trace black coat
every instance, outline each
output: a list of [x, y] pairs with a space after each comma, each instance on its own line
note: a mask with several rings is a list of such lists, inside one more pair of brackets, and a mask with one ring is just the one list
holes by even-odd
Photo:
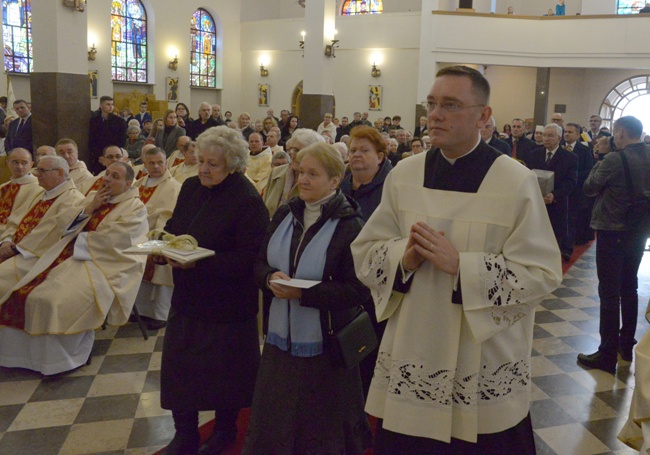
[[570, 194], [576, 186], [577, 178], [577, 157], [572, 153], [559, 147], [548, 164], [546, 164], [546, 149], [542, 146], [532, 151], [527, 154], [525, 164], [530, 169], [537, 169], [554, 171], [554, 190], [552, 191], [554, 198], [554, 202], [546, 205], [548, 213], [556, 238], [560, 239], [567, 236], [568, 199]]
[[[301, 242], [303, 218], [305, 203], [297, 197], [290, 200], [287, 204], [280, 206], [274, 215], [260, 250], [255, 266], [255, 277], [264, 297], [264, 325], [265, 333], [268, 326], [268, 316], [273, 294], [267, 287], [268, 276], [278, 270], [269, 265], [267, 261], [267, 252], [269, 240], [281, 222], [291, 213], [295, 218], [291, 248], [290, 257], [294, 258], [297, 251], [299, 258], [307, 245], [328, 219], [340, 219], [327, 250], [322, 282], [311, 288], [302, 290], [301, 306], [316, 308], [321, 311], [321, 326], [324, 335], [328, 332], [329, 324], [328, 312], [332, 312], [332, 324], [335, 329], [350, 319], [351, 310], [367, 301], [370, 297], [369, 291], [356, 277], [350, 245], [362, 228], [363, 224], [358, 204], [338, 191], [336, 195], [323, 205], [321, 218], [309, 228]], [[290, 277], [296, 270], [291, 270]]]
[[99, 158], [102, 156], [104, 148], [110, 145], [114, 145], [122, 148], [126, 140], [127, 123], [124, 119], [116, 115], [110, 114], [105, 122], [100, 114], [91, 116], [89, 123], [89, 133], [88, 156], [86, 163], [89, 169], [93, 174], [97, 174], [103, 170], [103, 166], [99, 162]]
[[256, 190], [242, 173], [233, 173], [222, 182], [210, 189], [202, 185], [198, 177], [189, 178], [183, 184], [172, 216], [164, 229], [173, 235], [190, 234], [197, 239], [199, 246], [214, 250], [216, 255], [197, 262], [194, 268], [184, 270], [175, 267], [173, 274], [175, 286], [171, 306], [191, 318], [215, 320], [221, 322], [239, 321], [256, 316], [258, 309], [258, 291], [253, 275], [253, 265], [269, 222], [268, 212]]
[[387, 159], [385, 159], [379, 170], [370, 183], [361, 186], [355, 191], [352, 190], [352, 173], [347, 175], [341, 184], [341, 190], [344, 194], [353, 198], [359, 205], [361, 209], [361, 217], [365, 224], [381, 201], [384, 182], [388, 174], [393, 168], [391, 162]]
[[577, 141], [572, 152], [577, 157], [577, 182], [576, 186], [570, 195], [569, 202], [569, 206], [584, 207], [588, 205], [588, 199], [584, 193], [583, 188], [584, 183], [595, 163], [592, 151], [589, 147]]
[[12, 121], [9, 125], [5, 141], [5, 149], [8, 154], [12, 149], [20, 147], [25, 149], [33, 153], [32, 124], [32, 116], [30, 115], [22, 127], [17, 131], [18, 126], [21, 119], [19, 118]]
[[490, 146], [496, 149], [502, 153], [509, 156], [512, 156], [511, 149], [507, 142], [496, 138], [492, 137], [488, 143]]
[[[516, 156], [516, 159], [526, 162], [526, 156], [529, 152], [538, 147], [538, 145], [532, 140], [523, 136], [518, 140]], [[513, 142], [513, 138], [511, 135], [505, 142], [510, 146], [511, 152], [510, 156], [512, 156]]]

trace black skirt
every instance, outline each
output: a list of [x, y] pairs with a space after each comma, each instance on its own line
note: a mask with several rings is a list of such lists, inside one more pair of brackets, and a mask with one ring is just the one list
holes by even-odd
[[240, 322], [219, 323], [208, 320], [190, 318], [174, 311], [173, 306], [169, 316], [163, 346], [161, 372], [161, 408], [180, 411], [223, 410], [246, 408], [251, 405], [260, 356], [260, 351], [256, 317]]
[[314, 357], [295, 357], [267, 343], [264, 347], [254, 398], [250, 422], [243, 452], [244, 455], [358, 455], [371, 445], [371, 433], [364, 407], [364, 402], [358, 368], [347, 370], [333, 366], [327, 354]]

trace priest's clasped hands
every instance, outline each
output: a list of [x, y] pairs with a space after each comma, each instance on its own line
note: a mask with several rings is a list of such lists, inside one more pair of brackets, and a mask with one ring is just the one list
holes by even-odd
[[411, 228], [409, 238], [404, 255], [402, 259], [402, 264], [405, 270], [410, 271], [416, 270], [425, 260], [429, 261], [438, 269], [445, 273], [452, 275], [457, 275], [459, 268], [459, 253], [445, 236], [444, 231], [436, 231], [424, 222], [417, 222]]

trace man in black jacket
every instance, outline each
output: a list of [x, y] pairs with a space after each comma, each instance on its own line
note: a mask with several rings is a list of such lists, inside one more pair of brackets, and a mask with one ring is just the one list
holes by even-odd
[[99, 163], [99, 159], [102, 155], [105, 148], [110, 145], [114, 145], [119, 147], [123, 147], [125, 143], [127, 126], [126, 121], [122, 118], [113, 114], [113, 98], [109, 96], [102, 96], [100, 99], [100, 106], [99, 115], [92, 116], [89, 123], [89, 132], [88, 155], [87, 163], [90, 171], [95, 175], [103, 170], [103, 166]]
[[537, 147], [535, 142], [525, 137], [525, 121], [520, 118], [514, 118], [511, 123], [511, 130], [512, 136], [506, 141], [511, 149], [511, 156], [514, 158], [524, 162], [526, 161], [526, 154]]
[[512, 156], [510, 146], [506, 142], [496, 138], [494, 135], [495, 127], [496, 123], [494, 117], [490, 117], [490, 119], [486, 122], [485, 126], [481, 130], [481, 137], [487, 144], [496, 149], [505, 155]]
[[13, 104], [14, 109], [19, 118], [12, 121], [9, 125], [5, 142], [5, 149], [8, 153], [15, 148], [24, 148], [33, 154], [32, 127], [31, 113], [26, 101], [22, 100], [16, 100]]

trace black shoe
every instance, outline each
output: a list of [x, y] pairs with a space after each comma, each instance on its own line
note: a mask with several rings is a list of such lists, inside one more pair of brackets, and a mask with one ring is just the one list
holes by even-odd
[[147, 330], [157, 330], [166, 327], [166, 321], [162, 321], [153, 319], [150, 319], [150, 320], [146, 322], [146, 326]]
[[566, 262], [570, 262], [571, 258], [571, 254], [564, 252], [562, 252], [561, 255], [563, 261]]
[[633, 358], [633, 349], [631, 348], [628, 349], [624, 348], [619, 348], [618, 352], [622, 360], [628, 362], [632, 362]]
[[215, 431], [204, 443], [200, 448], [198, 454], [201, 455], [217, 455], [221, 453], [236, 440], [236, 433], [231, 432], [219, 431]]
[[161, 453], [163, 455], [196, 455], [197, 453], [200, 441], [200, 437], [197, 431], [196, 435], [188, 436], [190, 435], [182, 435], [176, 434], [170, 443]]
[[581, 365], [586, 367], [598, 369], [614, 374], [616, 370], [616, 358], [610, 360], [605, 358], [605, 357], [602, 353], [598, 351], [592, 354], [578, 354], [577, 363]]

